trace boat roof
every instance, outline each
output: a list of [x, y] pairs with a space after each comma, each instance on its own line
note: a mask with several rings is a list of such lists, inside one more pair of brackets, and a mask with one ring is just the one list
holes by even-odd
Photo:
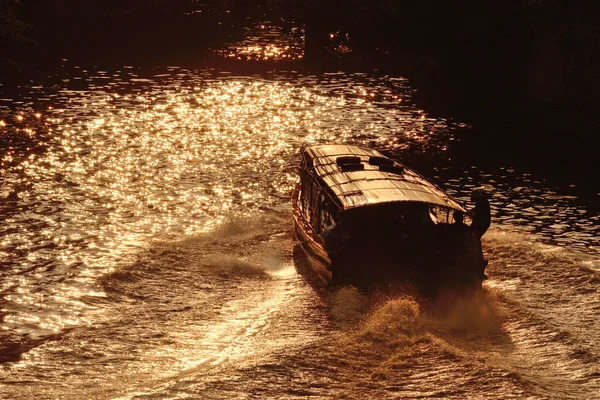
[[[343, 209], [347, 209], [383, 203], [400, 202], [418, 202], [431, 204], [465, 212], [463, 207], [443, 191], [416, 172], [395, 161], [393, 166], [400, 167], [386, 171], [369, 161], [371, 157], [378, 157], [387, 158], [377, 151], [372, 149], [349, 145], [316, 145], [318, 146], [305, 147], [303, 151], [304, 157], [311, 160], [312, 167], [311, 171], [322, 180], [338, 199]], [[365, 168], [360, 170], [344, 169], [338, 163], [338, 157], [360, 157], [360, 162]]]

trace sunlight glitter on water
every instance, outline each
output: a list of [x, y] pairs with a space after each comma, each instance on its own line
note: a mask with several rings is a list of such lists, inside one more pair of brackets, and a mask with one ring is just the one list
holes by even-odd
[[[297, 151], [303, 143], [347, 142], [377, 148], [403, 161], [436, 165], [431, 176], [464, 201], [473, 187], [486, 186], [491, 193], [495, 222], [506, 226], [536, 226], [545, 239], [554, 231], [577, 233], [565, 242], [590, 244], [599, 222], [577, 198], [547, 198], [550, 188], [532, 181], [516, 167], [503, 166], [501, 175], [470, 165], [448, 166], [456, 123], [431, 117], [411, 103], [412, 90], [407, 79], [340, 72], [321, 75], [285, 73], [246, 77], [215, 70], [188, 70], [170, 67], [143, 73], [131, 67], [112, 72], [77, 69], [63, 88], [36, 88], [31, 95], [53, 100], [40, 119], [33, 110], [1, 110], [2, 120], [12, 121], [3, 131], [14, 135], [14, 151], [3, 155], [1, 249], [4, 341], [26, 354], [2, 377], [13, 384], [6, 393], [18, 393], [22, 385], [49, 399], [69, 393], [105, 398], [131, 393], [130, 397], [149, 395], [191, 397], [252, 392], [275, 396], [290, 388], [288, 399], [304, 392], [327, 398], [358, 391], [394, 398], [397, 394], [435, 397], [443, 382], [455, 382], [451, 393], [458, 399], [465, 384], [477, 389], [504, 388], [516, 399], [523, 389], [518, 380], [507, 379], [501, 363], [488, 366], [489, 340], [493, 351], [506, 351], [505, 341], [518, 344], [523, 357], [534, 356], [541, 365], [552, 350], [545, 332], [553, 328], [531, 329], [520, 320], [474, 343], [481, 359], [470, 359], [474, 347], [455, 333], [466, 327], [465, 322], [432, 330], [421, 321], [411, 334], [384, 318], [381, 325], [360, 325], [363, 317], [373, 321], [362, 298], [347, 293], [343, 299], [322, 299], [293, 268], [288, 254], [282, 268], [270, 251], [263, 251], [261, 243], [280, 240], [281, 247], [290, 250], [288, 204], [289, 193], [296, 180]], [[528, 304], [530, 294], [543, 299], [564, 278], [573, 280], [580, 306], [592, 313], [596, 303], [584, 294], [595, 289], [591, 277], [563, 272], [564, 259], [527, 258], [544, 251], [522, 245], [531, 238], [493, 232], [483, 246], [492, 255], [490, 288]], [[565, 314], [559, 304], [567, 299], [556, 292], [557, 304], [548, 303], [547, 321]], [[583, 317], [570, 313], [570, 323], [578, 329], [589, 329]], [[560, 351], [560, 368], [568, 368], [568, 344]], [[33, 338], [61, 338], [61, 343], [41, 345]], [[273, 222], [257, 211], [282, 213]], [[105, 376], [91, 396], [89, 386], [101, 376]], [[38, 381], [41, 375], [49, 382], [62, 382], [63, 388]], [[581, 363], [577, 355], [572, 372], [580, 373]], [[252, 222], [236, 220], [235, 215], [249, 215]], [[273, 263], [278, 267], [266, 274], [261, 269]], [[531, 279], [531, 270], [550, 280]], [[281, 380], [279, 386], [267, 381], [272, 375]], [[521, 340], [533, 331], [537, 341]], [[556, 221], [540, 219], [552, 211]], [[353, 333], [369, 327], [371, 335]], [[595, 387], [591, 379], [581, 393]], [[21, 382], [36, 381], [36, 390]], [[75, 81], [85, 81], [85, 87], [73, 87]], [[578, 271], [579, 264], [567, 264], [568, 269]], [[399, 336], [405, 347], [393, 347]], [[14, 115], [25, 117], [17, 127]], [[592, 348], [585, 339], [576, 342]], [[330, 306], [336, 316], [326, 314]]]
[[[55, 93], [41, 94], [55, 98], [53, 107], [44, 113], [43, 126], [22, 127], [19, 132], [37, 131], [48, 150], [38, 155], [34, 154], [4, 175], [3, 193], [8, 199], [13, 192], [15, 201], [7, 204], [2, 250], [13, 271], [21, 271], [27, 282], [18, 284], [9, 276], [3, 283], [4, 291], [10, 291], [15, 285], [26, 292], [35, 290], [40, 281], [40, 271], [55, 270], [55, 275], [67, 274], [68, 279], [46, 296], [56, 299], [56, 310], [65, 308], [77, 316], [82, 306], [62, 301], [66, 298], [78, 299], [87, 292], [97, 296], [90, 286], [97, 277], [124, 264], [152, 238], [205, 231], [219, 223], [225, 214], [284, 204], [295, 179], [294, 157], [300, 144], [345, 141], [368, 145], [393, 152], [412, 151], [442, 152], [452, 134], [446, 121], [426, 117], [423, 111], [410, 106], [411, 89], [403, 79], [373, 78], [363, 75], [330, 74], [324, 77], [295, 75], [292, 82], [285, 75], [271, 80], [228, 76], [216, 72], [170, 68], [164, 73], [154, 73], [155, 79], [142, 79], [130, 69], [123, 73], [135, 87], [119, 93], [107, 87], [104, 73], [88, 71], [86, 80], [91, 90], [75, 91], [64, 88]], [[449, 191], [466, 197], [473, 184], [460, 178], [445, 179]], [[36, 315], [37, 305], [22, 294], [20, 309], [32, 308], [24, 317], [44, 320], [49, 317]], [[591, 230], [579, 234], [578, 238], [591, 237], [597, 224], [578, 220]], [[7, 309], [6, 323], [13, 323], [21, 312]], [[517, 193], [532, 198], [531, 188]], [[504, 181], [497, 181], [495, 187], [500, 190]], [[19, 110], [16, 116], [29, 115]]]
[[230, 59], [250, 61], [294, 61], [301, 60], [304, 56], [304, 43], [303, 30], [295, 27], [290, 28], [289, 31], [284, 31], [281, 27], [265, 23], [261, 23], [245, 29], [244, 39], [239, 42], [233, 43], [224, 49], [217, 49], [215, 53]]
[[[7, 276], [3, 283], [6, 292], [16, 285], [21, 292], [6, 298], [20, 304], [18, 309], [5, 308], [5, 323], [14, 328], [22, 317], [24, 333], [35, 334], [36, 326], [62, 327], [85, 322], [77, 317], [87, 305], [76, 300], [84, 296], [98, 296], [92, 284], [98, 277], [130, 262], [131, 258], [151, 238], [205, 231], [216, 225], [228, 213], [287, 203], [287, 196], [295, 180], [293, 158], [300, 143], [331, 140], [340, 128], [352, 132], [338, 120], [344, 118], [359, 126], [372, 124], [353, 117], [371, 108], [367, 102], [347, 103], [343, 97], [325, 95], [307, 87], [283, 82], [241, 78], [222, 78], [175, 69], [172, 74], [162, 74], [160, 86], [137, 82], [144, 89], [137, 95], [110, 93], [104, 90], [82, 91], [61, 90], [57, 93], [54, 108], [45, 113], [45, 128], [53, 134], [45, 144], [47, 151], [23, 162], [4, 178], [3, 192], [17, 194], [14, 203], [8, 207], [2, 246], [13, 271], [22, 270], [21, 274]], [[37, 287], [47, 276], [46, 269], [61, 277], [62, 283], [49, 288]], [[38, 290], [46, 299], [43, 312], [28, 294]], [[366, 93], [359, 83], [351, 92]], [[96, 85], [99, 76], [91, 73], [90, 81]]]

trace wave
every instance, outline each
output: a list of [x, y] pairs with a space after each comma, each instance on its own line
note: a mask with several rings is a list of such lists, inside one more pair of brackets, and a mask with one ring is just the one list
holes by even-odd
[[213, 254], [204, 259], [204, 265], [212, 270], [212, 272], [223, 276], [237, 275], [266, 277], [266, 267], [258, 263], [247, 260], [227, 254]]
[[138, 254], [135, 261], [124, 267], [106, 274], [98, 282], [108, 294], [126, 295], [138, 297], [145, 292], [154, 293], [157, 285], [162, 286], [166, 280], [172, 284], [173, 288], [185, 288], [187, 284], [195, 287], [198, 282], [202, 282], [199, 288], [213, 287], [217, 283], [217, 279], [268, 278], [270, 272], [282, 264], [283, 257], [279, 253], [283, 251], [272, 249], [270, 243], [277, 237], [289, 238], [289, 219], [287, 213], [266, 212], [247, 216], [230, 216], [213, 230], [177, 240], [158, 240], [148, 245], [147, 249]]

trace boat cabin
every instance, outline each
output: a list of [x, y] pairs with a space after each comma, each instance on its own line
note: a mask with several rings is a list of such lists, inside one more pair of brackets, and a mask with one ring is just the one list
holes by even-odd
[[447, 224], [453, 221], [454, 212], [467, 213], [459, 204], [419, 174], [371, 149], [342, 145], [323, 145], [303, 149], [300, 170], [299, 208], [304, 219], [312, 228], [315, 234], [322, 237], [323, 233], [343, 219], [349, 230], [354, 226], [360, 231], [370, 233], [389, 227], [396, 230], [403, 228], [407, 230], [425, 229], [440, 223]]
[[311, 267], [325, 283], [336, 281], [365, 282], [371, 280], [395, 278], [430, 282], [433, 278], [443, 283], [467, 281], [474, 282], [480, 287], [485, 261], [470, 229], [459, 217], [466, 214], [465, 209], [437, 186], [429, 182], [420, 174], [372, 149], [346, 145], [322, 145], [303, 148], [301, 152], [300, 180], [292, 196], [292, 209], [294, 220], [294, 233], [302, 249], [309, 257]]

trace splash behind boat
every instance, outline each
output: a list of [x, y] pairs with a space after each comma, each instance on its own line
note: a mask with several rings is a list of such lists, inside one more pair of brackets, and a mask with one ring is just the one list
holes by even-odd
[[421, 286], [451, 286], [462, 285], [480, 287], [486, 263], [481, 253], [479, 239], [472, 234], [469, 226], [460, 222], [460, 217], [467, 212], [457, 201], [416, 172], [372, 149], [346, 145], [320, 145], [303, 148], [301, 152], [300, 179], [292, 195], [292, 205], [295, 236], [308, 259], [310, 267], [323, 283], [351, 283], [360, 285], [376, 281], [402, 280]]

